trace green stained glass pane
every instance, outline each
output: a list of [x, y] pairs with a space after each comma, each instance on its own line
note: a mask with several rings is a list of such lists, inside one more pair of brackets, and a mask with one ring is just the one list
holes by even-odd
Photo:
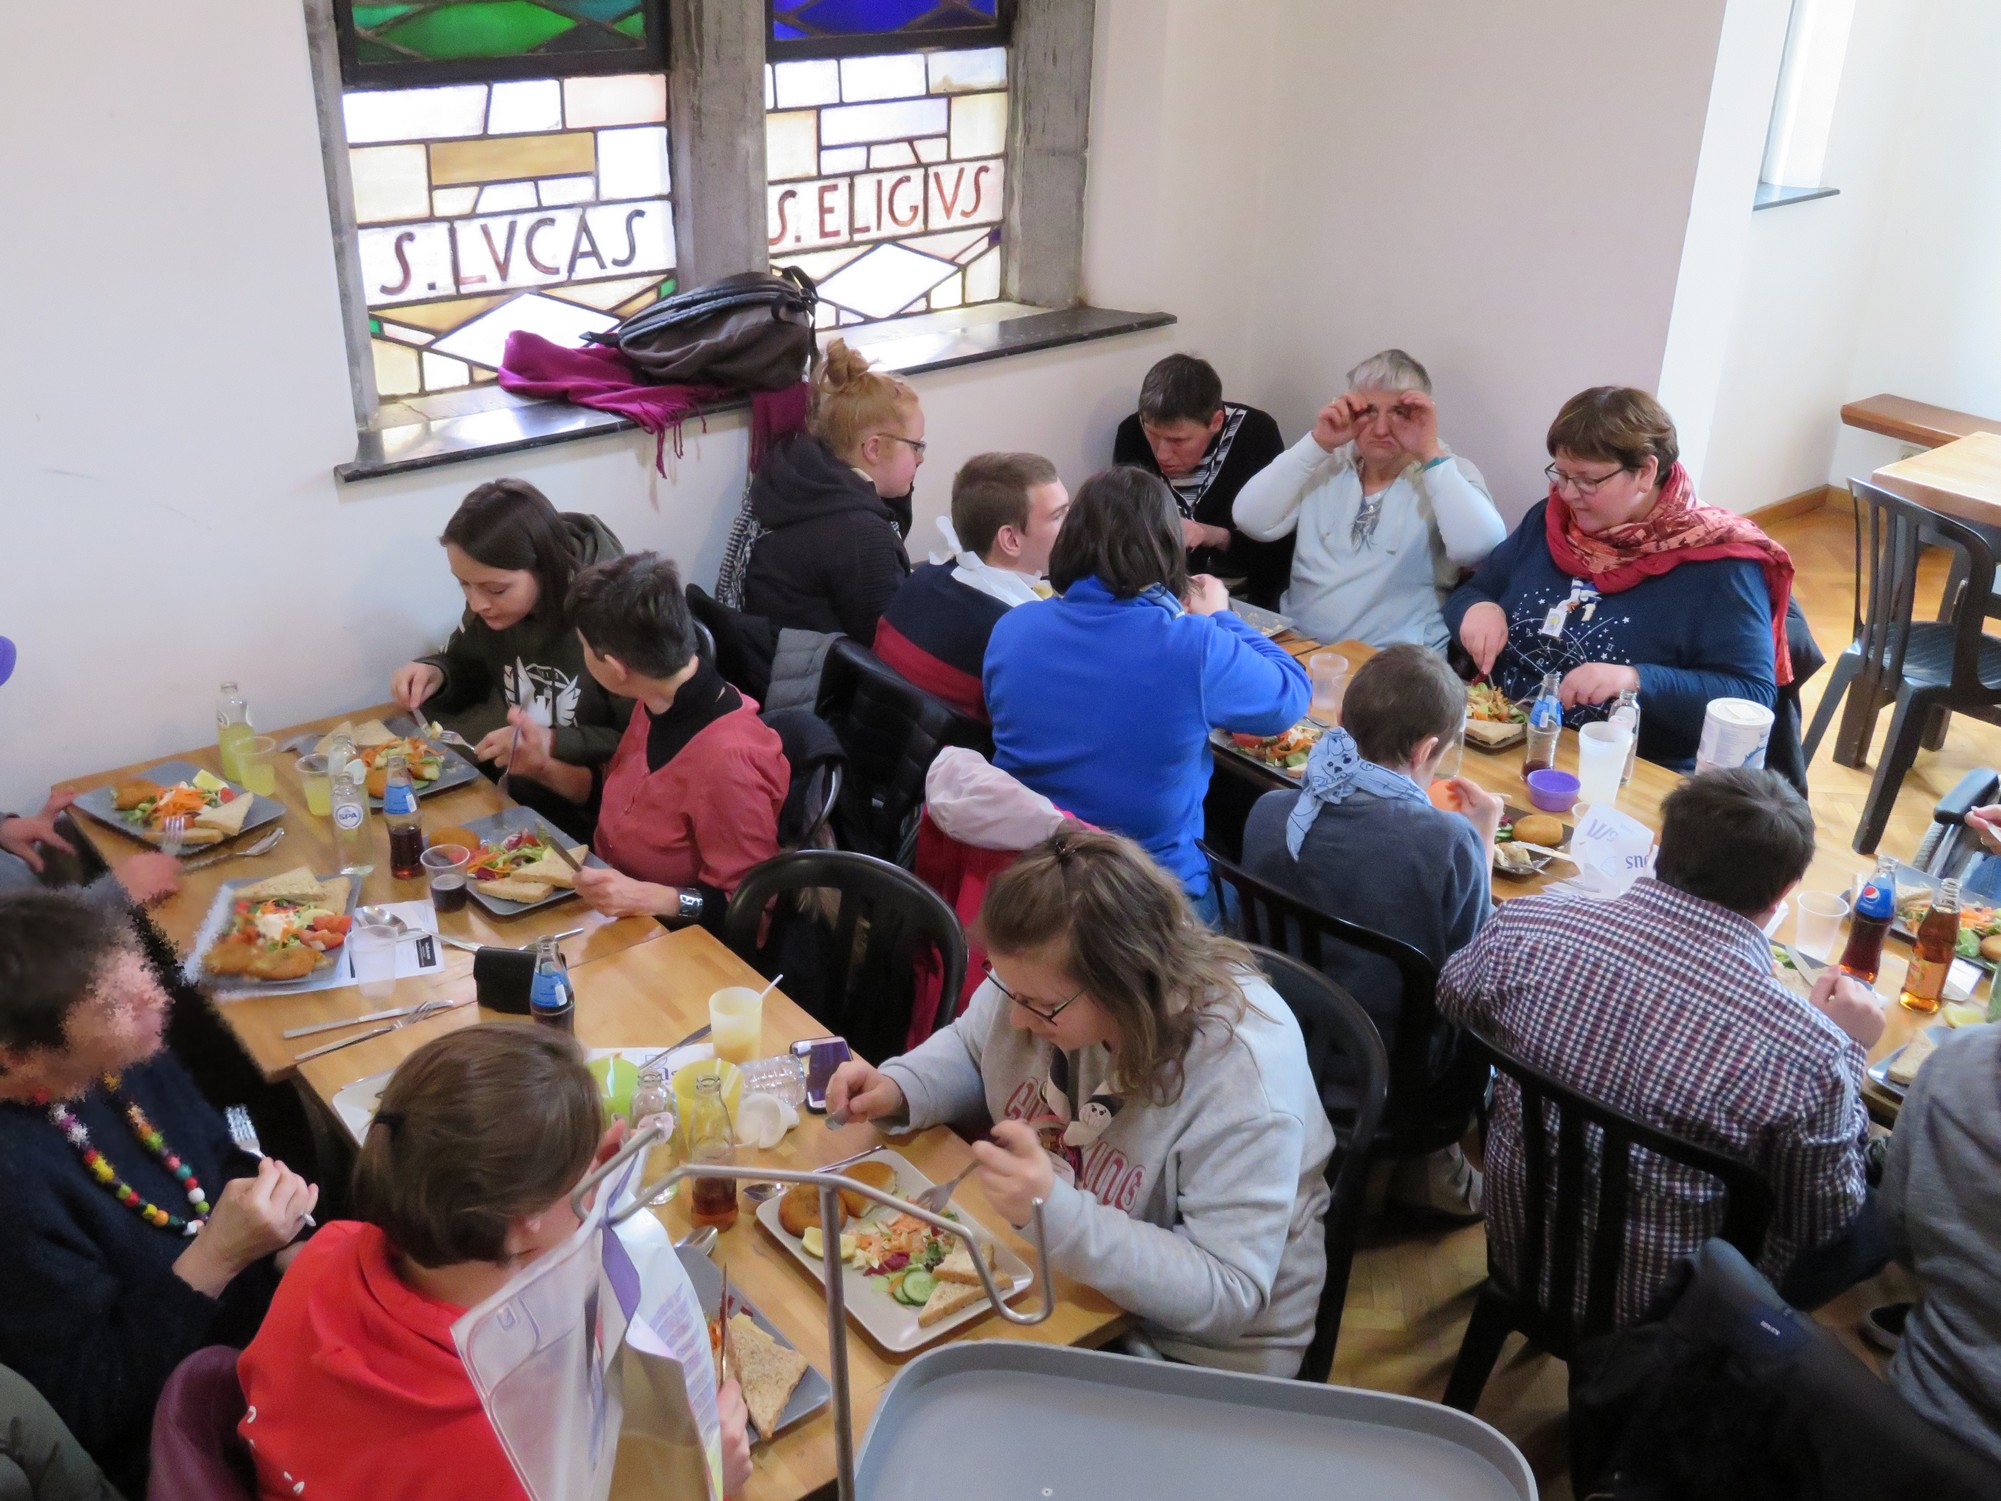
[[644, 39], [646, 26], [644, 13], [637, 13], [616, 24], [615, 29], [627, 35]]
[[405, 59], [405, 54], [396, 51], [380, 43], [364, 38], [357, 38], [355, 52], [358, 61], [366, 63], [394, 63]]
[[673, 296], [677, 288], [677, 279], [669, 278], [661, 283], [658, 289], [658, 298], [663, 299]]
[[385, 39], [436, 60], [511, 56], [526, 52], [571, 29], [577, 23], [527, 0], [469, 0], [465, 3], [442, 5], [381, 33]]
[[379, 318], [371, 317], [369, 320], [369, 328], [371, 335], [379, 337], [382, 333], [382, 323]]
[[372, 31], [410, 13], [415, 7], [410, 4], [356, 4], [353, 9], [354, 22], [357, 27], [365, 31]]

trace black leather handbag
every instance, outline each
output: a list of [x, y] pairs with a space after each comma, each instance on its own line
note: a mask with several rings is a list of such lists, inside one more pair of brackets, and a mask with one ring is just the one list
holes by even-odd
[[814, 314], [818, 299], [811, 277], [794, 267], [777, 272], [746, 272], [678, 293], [632, 315], [615, 328], [589, 335], [592, 342], [619, 347], [644, 379], [654, 383], [728, 387], [739, 390], [779, 390], [795, 385], [808, 374], [815, 351]]

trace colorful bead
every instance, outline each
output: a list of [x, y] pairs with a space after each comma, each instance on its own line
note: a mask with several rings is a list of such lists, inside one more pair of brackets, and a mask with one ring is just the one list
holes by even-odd
[[133, 1137], [163, 1164], [184, 1187], [190, 1203], [201, 1218], [185, 1220], [145, 1200], [135, 1188], [119, 1179], [113, 1166], [94, 1145], [84, 1124], [65, 1104], [38, 1096], [36, 1103], [45, 1106], [50, 1120], [76, 1148], [88, 1172], [109, 1189], [120, 1203], [133, 1210], [149, 1225], [177, 1230], [186, 1237], [197, 1234], [211, 1208], [203, 1188], [183, 1160], [171, 1151], [162, 1133], [152, 1126], [135, 1102], [118, 1099], [119, 1075], [106, 1075], [103, 1082], [114, 1103], [121, 1105]]

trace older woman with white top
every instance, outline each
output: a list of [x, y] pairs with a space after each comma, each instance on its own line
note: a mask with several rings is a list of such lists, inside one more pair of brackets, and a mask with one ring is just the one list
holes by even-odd
[[1322, 408], [1310, 433], [1246, 483], [1234, 503], [1234, 520], [1244, 534], [1264, 542], [1297, 533], [1289, 587], [1280, 605], [1304, 633], [1327, 642], [1355, 639], [1380, 647], [1406, 641], [1442, 650], [1449, 640], [1441, 606], [1463, 569], [1477, 566], [1508, 534], [1479, 470], [1441, 444], [1429, 377], [1423, 366], [1399, 349], [1373, 355], [1348, 373], [1349, 390]]

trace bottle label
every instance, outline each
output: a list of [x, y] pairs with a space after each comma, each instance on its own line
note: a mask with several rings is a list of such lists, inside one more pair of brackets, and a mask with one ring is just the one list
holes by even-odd
[[1855, 905], [1856, 915], [1872, 918], [1885, 918], [1891, 916], [1894, 910], [1894, 897], [1885, 889], [1872, 880], [1863, 887]]
[[1942, 994], [1949, 969], [1951, 960], [1928, 960], [1914, 956], [1910, 964], [1904, 986], [1904, 992], [1924, 1000], [1935, 1000]]
[[416, 814], [417, 810], [417, 800], [413, 788], [407, 784], [400, 785], [392, 783], [385, 788], [384, 799], [384, 811], [392, 815]]
[[338, 829], [349, 832], [358, 830], [364, 822], [366, 810], [359, 802], [342, 802], [335, 805], [332, 810], [332, 820]]

